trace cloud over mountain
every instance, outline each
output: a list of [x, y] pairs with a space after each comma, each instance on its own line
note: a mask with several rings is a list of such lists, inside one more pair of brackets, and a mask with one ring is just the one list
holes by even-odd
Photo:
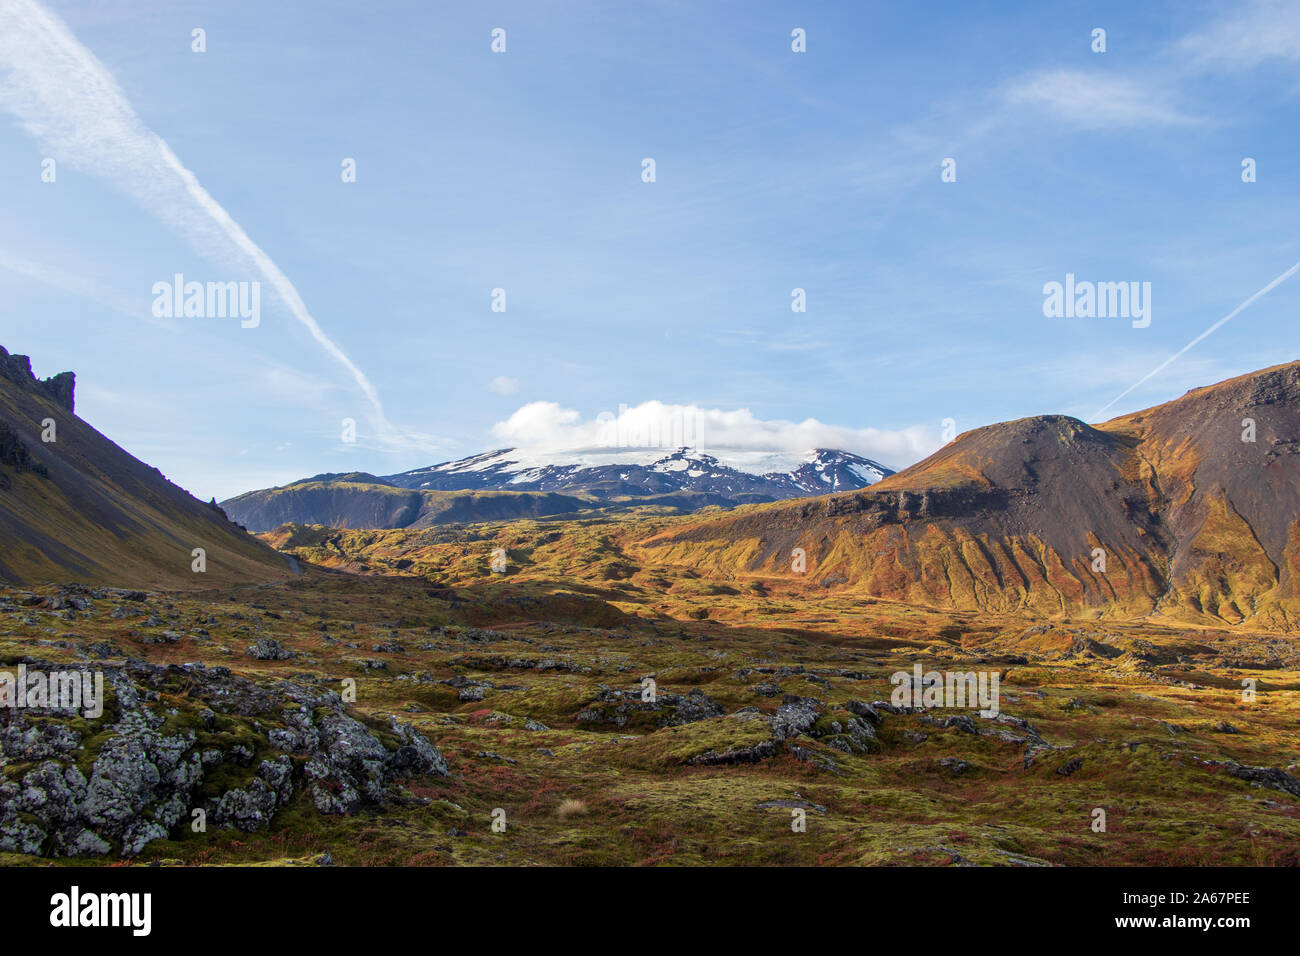
[[500, 444], [529, 449], [588, 451], [622, 448], [672, 448], [686, 446], [704, 449], [726, 461], [729, 452], [747, 457], [754, 454], [802, 455], [814, 448], [839, 448], [901, 468], [936, 450], [942, 444], [936, 429], [914, 426], [899, 430], [859, 428], [827, 424], [810, 417], [800, 422], [759, 418], [748, 409], [725, 410], [651, 401], [586, 418], [579, 412], [554, 402], [540, 401], [526, 404], [491, 429]]

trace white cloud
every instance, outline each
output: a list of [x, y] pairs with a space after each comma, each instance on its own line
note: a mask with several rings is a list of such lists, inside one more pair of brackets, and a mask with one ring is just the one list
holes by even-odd
[[695, 447], [739, 467], [758, 458], [798, 458], [817, 448], [835, 448], [857, 453], [897, 469], [932, 453], [942, 444], [935, 431], [919, 426], [895, 430], [830, 425], [811, 418], [798, 422], [759, 419], [747, 409], [729, 411], [653, 401], [584, 419], [580, 413], [554, 402], [536, 402], [522, 406], [507, 419], [494, 425], [491, 432], [499, 443], [524, 449], [584, 453], [617, 449]]
[[501, 395], [510, 395], [518, 392], [520, 385], [518, 379], [504, 376], [498, 376], [490, 381], [487, 387], [492, 391]]
[[1169, 103], [1168, 97], [1150, 83], [1135, 79], [1105, 76], [1078, 70], [1055, 69], [1038, 71], [1020, 78], [1003, 90], [1004, 101], [1010, 106], [1029, 106], [1043, 110], [1068, 123], [1084, 129], [1097, 129], [1159, 125], [1185, 126], [1199, 124], [1201, 120], [1183, 113]]
[[64, 22], [32, 0], [5, 0], [0, 5], [0, 67], [7, 71], [0, 85], [0, 107], [15, 115], [28, 133], [56, 160], [104, 179], [185, 237], [204, 256], [256, 273], [273, 288], [293, 316], [332, 358], [345, 368], [370, 405], [383, 443], [399, 448], [424, 442], [428, 437], [404, 434], [387, 422], [378, 393], [366, 375], [319, 326], [291, 281], [187, 169], [164, 141], [144, 124], [107, 68], [73, 34]]
[[1202, 67], [1252, 68], [1273, 60], [1300, 61], [1300, 7], [1291, 0], [1258, 0], [1210, 23], [1203, 31], [1189, 35], [1180, 42], [1180, 49], [1191, 58], [1194, 65]]

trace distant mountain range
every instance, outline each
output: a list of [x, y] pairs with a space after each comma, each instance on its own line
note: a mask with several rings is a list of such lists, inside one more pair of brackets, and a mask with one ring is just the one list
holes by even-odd
[[653, 451], [617, 456], [627, 459], [606, 464], [588, 464], [580, 459], [564, 461], [562, 454], [538, 458], [508, 447], [455, 461], [385, 477], [386, 482], [400, 487], [436, 490], [487, 489], [525, 491], [596, 491], [608, 495], [631, 494], [658, 494], [681, 491], [703, 492], [737, 499], [753, 497], [771, 500], [862, 488], [893, 473], [891, 469], [863, 457], [839, 450], [818, 449], [788, 472], [753, 473], [723, 464], [715, 457], [686, 447], [668, 453]]
[[[317, 524], [356, 529], [417, 527], [529, 517], [555, 517], [649, 505], [684, 513], [711, 505], [726, 507], [864, 488], [894, 472], [867, 458], [839, 450], [817, 449], [785, 471], [747, 471], [694, 449], [540, 454], [513, 449], [502, 449], [385, 477], [358, 472], [321, 474], [282, 487], [249, 492], [221, 503], [228, 516], [253, 531], [270, 531], [284, 523]], [[759, 457], [754, 462], [771, 461], [773, 456]]]

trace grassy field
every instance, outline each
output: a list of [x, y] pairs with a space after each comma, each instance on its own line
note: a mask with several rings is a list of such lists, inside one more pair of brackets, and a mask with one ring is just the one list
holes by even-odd
[[[407, 779], [403, 801], [351, 816], [321, 814], [301, 791], [257, 832], [179, 827], [134, 858], [135, 863], [301, 863], [458, 865], [603, 864], [1033, 865], [1228, 864], [1294, 865], [1300, 861], [1300, 784], [1294, 778], [1300, 734], [1300, 642], [1296, 637], [1162, 624], [977, 615], [855, 599], [802, 580], [718, 578], [642, 562], [631, 543], [672, 518], [635, 517], [619, 521], [534, 522], [402, 532], [296, 529], [271, 536], [277, 545], [308, 561], [370, 573], [348, 574], [314, 568], [293, 582], [191, 593], [150, 593], [134, 617], [112, 618], [115, 595], [100, 595], [89, 612], [59, 608], [59, 587], [0, 590], [0, 665], [85, 663], [94, 644], [103, 660], [222, 665], [269, 688], [282, 679], [331, 689], [355, 680], [354, 715], [378, 728], [392, 714], [417, 727], [443, 752], [451, 775]], [[924, 669], [998, 672], [1001, 716], [989, 720], [966, 708], [891, 713], [892, 673]], [[183, 721], [196, 707], [181, 681], [162, 692], [154, 707]], [[267, 636], [295, 655], [283, 661], [254, 660], [245, 649]], [[244, 719], [222, 729], [269, 753], [262, 726]], [[496, 548], [505, 549], [506, 571], [490, 570]], [[1, 854], [5, 864], [39, 862], [35, 857]], [[9, 763], [2, 774], [13, 780], [30, 768]], [[1255, 700], [1242, 700], [1245, 678], [1255, 680]], [[655, 701], [642, 701], [646, 678], [654, 681]], [[94, 737], [77, 760], [93, 761]]]

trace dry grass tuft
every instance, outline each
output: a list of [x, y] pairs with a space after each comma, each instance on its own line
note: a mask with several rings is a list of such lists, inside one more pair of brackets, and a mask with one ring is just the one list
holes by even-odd
[[567, 819], [572, 816], [584, 816], [589, 812], [587, 804], [584, 801], [576, 799], [564, 799], [556, 810], [556, 815], [563, 820]]

